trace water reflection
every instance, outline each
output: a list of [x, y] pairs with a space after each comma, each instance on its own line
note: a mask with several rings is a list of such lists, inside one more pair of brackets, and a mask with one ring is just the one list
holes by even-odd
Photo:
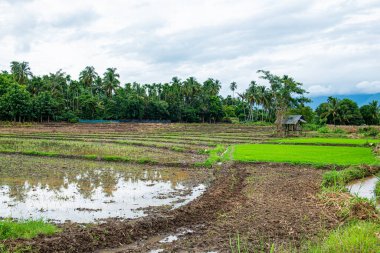
[[62, 221], [69, 220], [79, 222], [91, 222], [97, 219], [113, 217], [128, 218], [134, 218], [144, 215], [142, 209], [153, 206], [169, 205], [177, 207], [186, 203], [202, 194], [206, 187], [207, 176], [193, 171], [178, 169], [156, 169], [143, 166], [131, 166], [91, 162], [71, 161], [60, 159], [49, 159], [1, 156], [0, 161], [0, 217], [27, 218], [41, 218]]

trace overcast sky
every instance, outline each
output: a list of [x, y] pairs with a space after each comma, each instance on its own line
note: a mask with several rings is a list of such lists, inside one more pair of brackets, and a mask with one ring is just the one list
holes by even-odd
[[277, 74], [288, 74], [304, 84], [313, 96], [324, 95], [380, 92], [380, 0], [322, 0], [316, 1], [308, 0], [266, 1], [246, 0], [107, 0], [0, 0], [0, 70], [9, 70], [9, 63], [14, 60], [29, 62], [33, 73], [39, 75], [62, 69], [77, 80], [79, 72], [86, 66], [93, 65], [100, 75], [109, 67], [117, 67], [122, 82], [169, 82], [174, 75], [183, 78], [194, 76], [201, 82], [210, 77], [218, 79], [223, 83], [222, 95], [230, 94], [229, 83], [236, 80], [239, 90], [245, 89], [251, 80], [257, 80], [256, 70], [260, 69], [269, 70]]

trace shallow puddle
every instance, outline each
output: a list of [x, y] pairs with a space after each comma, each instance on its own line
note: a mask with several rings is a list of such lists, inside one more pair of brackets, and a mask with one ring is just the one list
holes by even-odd
[[351, 194], [357, 196], [370, 199], [374, 199], [376, 198], [374, 190], [375, 190], [376, 183], [378, 182], [379, 178], [375, 176], [370, 176], [372, 177], [368, 177], [358, 180], [356, 180], [347, 185], [347, 188]]
[[186, 229], [182, 231], [172, 235], [170, 235], [166, 237], [159, 241], [161, 243], [171, 243], [178, 240], [179, 238], [179, 237], [183, 236], [187, 234], [192, 234], [194, 231], [190, 229]]
[[172, 168], [165, 169], [143, 166], [96, 162], [80, 161], [65, 159], [41, 158], [17, 156], [0, 156], [0, 217], [10, 217], [18, 219], [39, 218], [61, 222], [69, 220], [74, 222], [87, 223], [106, 218], [136, 218], [146, 215], [146, 210], [157, 207], [171, 209], [183, 205], [200, 196], [207, 187], [209, 175], [201, 171]]

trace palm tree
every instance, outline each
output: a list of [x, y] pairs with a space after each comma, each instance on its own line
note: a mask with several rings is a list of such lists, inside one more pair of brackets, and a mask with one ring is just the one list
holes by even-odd
[[266, 87], [264, 86], [258, 86], [257, 89], [257, 96], [258, 104], [260, 104], [262, 109], [262, 111], [261, 120], [264, 121], [264, 109], [267, 104], [266, 102], [267, 96], [266, 92], [267, 94]]
[[199, 82], [193, 77], [188, 77], [183, 83], [183, 87], [182, 85], [183, 91], [183, 95], [184, 93], [186, 103], [190, 106], [195, 99], [195, 97], [201, 90], [201, 86]]
[[28, 62], [22, 62], [12, 61], [11, 64], [11, 72], [14, 77], [15, 81], [19, 83], [20, 84], [26, 84], [28, 80], [28, 78], [32, 76], [32, 73], [30, 69], [29, 64]]
[[120, 83], [121, 82], [117, 79], [121, 76], [115, 71], [118, 69], [114, 68], [107, 68], [106, 72], [104, 73], [103, 80], [103, 87], [108, 97], [111, 97], [113, 93]]
[[370, 115], [373, 120], [374, 123], [377, 124], [379, 123], [379, 116], [380, 110], [380, 106], [378, 101], [375, 100], [369, 103], [369, 109]]
[[234, 93], [237, 88], [237, 83], [234, 81], [230, 84], [230, 88], [233, 93], [233, 99], [234, 97]]
[[246, 93], [246, 97], [249, 103], [249, 111], [248, 120], [252, 120], [251, 121], [255, 118], [253, 116], [254, 108], [254, 107], [258, 100], [257, 85], [258, 84], [254, 81], [251, 81], [249, 88], [248, 88]]
[[83, 84], [86, 87], [90, 88], [92, 94], [92, 87], [96, 80], [98, 76], [97, 72], [96, 72], [94, 67], [92, 66], [87, 66], [84, 70], [80, 72], [79, 79]]
[[328, 117], [331, 117], [335, 127], [336, 125], [336, 121], [341, 118], [340, 111], [340, 106], [339, 99], [335, 98], [330, 96], [327, 101], [326, 106], [327, 104], [327, 111], [321, 115], [321, 116], [327, 120]]
[[246, 109], [245, 103], [247, 100], [247, 94], [246, 92], [244, 93], [237, 93], [238, 95], [241, 99], [243, 105], [244, 119], [247, 120], [246, 112], [245, 108]]
[[203, 89], [207, 94], [207, 96], [215, 96], [219, 93], [221, 86], [221, 84], [219, 80], [215, 80], [211, 78], [208, 78], [203, 84]]

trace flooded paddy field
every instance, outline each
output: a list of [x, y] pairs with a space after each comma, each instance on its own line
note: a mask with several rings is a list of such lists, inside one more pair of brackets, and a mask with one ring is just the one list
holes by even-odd
[[[337, 203], [339, 196], [350, 202], [350, 196], [346, 191], [324, 200], [322, 186], [326, 171], [334, 169], [333, 163], [317, 169], [309, 164], [277, 163], [271, 148], [268, 152], [268, 161], [242, 164], [234, 158], [235, 147], [241, 144], [248, 144], [262, 150], [264, 144], [276, 138], [272, 127], [236, 124], [47, 124], [0, 126], [0, 217], [17, 222], [26, 219], [41, 219], [47, 223], [57, 226], [58, 232], [48, 235], [42, 234], [33, 238], [12, 238], [0, 241], [0, 253], [3, 246], [11, 252], [21, 249], [28, 252], [229, 252], [237, 245], [244, 245], [254, 252], [270, 252], [274, 246], [276, 252], [298, 252], [306, 241], [319, 239], [320, 235], [335, 228], [343, 223]], [[275, 144], [279, 149], [283, 144]], [[336, 184], [338, 178], [331, 181]], [[368, 164], [369, 172], [373, 170]]]
[[83, 223], [94, 222], [98, 220], [110, 218], [135, 218], [143, 216], [152, 208], [163, 207], [170, 209], [183, 205], [198, 197], [204, 192], [212, 177], [208, 171], [173, 168], [153, 167], [138, 165], [85, 161], [69, 159], [34, 157], [12, 155], [0, 155], [0, 217], [11, 217], [17, 219], [43, 219], [58, 222], [63, 222], [67, 221]]
[[186, 205], [167, 211], [163, 211], [131, 221], [108, 220], [96, 226], [91, 226], [86, 229], [75, 224], [64, 226], [61, 233], [47, 237], [40, 237], [33, 240], [20, 240], [12, 243], [21, 243], [43, 252], [55, 252], [59, 250], [63, 252], [177, 252], [185, 251], [196, 252], [228, 252], [230, 238], [236, 238], [238, 233], [245, 235], [244, 240], [248, 242], [250, 248], [265, 251], [269, 250], [270, 246], [269, 242], [274, 242], [279, 245], [298, 245], [305, 238], [311, 238], [325, 229], [335, 226], [337, 221], [332, 210], [323, 207], [316, 197], [319, 187], [322, 172], [304, 167], [268, 165], [238, 165], [222, 169], [208, 189], [200, 196]]

